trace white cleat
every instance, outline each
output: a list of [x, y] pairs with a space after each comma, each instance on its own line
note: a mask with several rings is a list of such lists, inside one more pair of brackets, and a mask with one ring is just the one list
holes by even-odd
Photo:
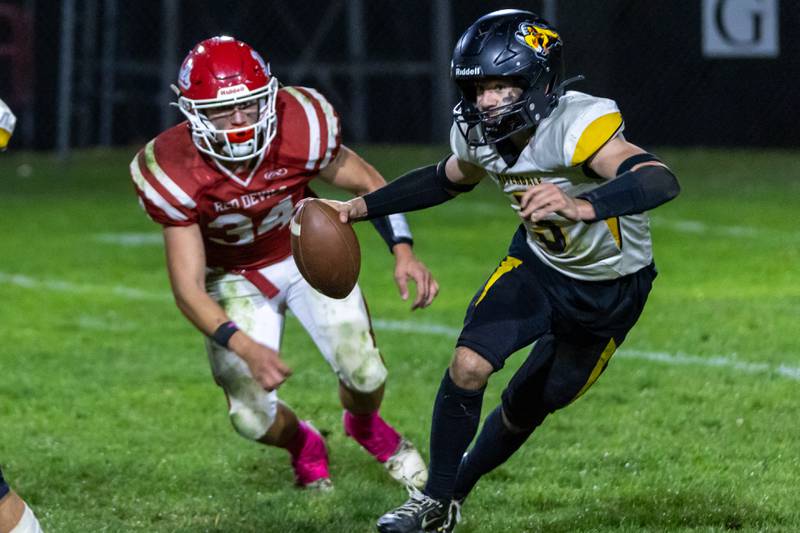
[[426, 464], [420, 454], [411, 442], [402, 437], [400, 444], [394, 454], [387, 459], [384, 465], [390, 476], [394, 479], [406, 485], [410, 485], [421, 490], [425, 485], [427, 481], [428, 475]]
[[321, 478], [317, 480], [307, 484], [301, 487], [308, 491], [322, 493], [328, 493], [334, 491], [334, 486], [332, 482], [329, 478]]

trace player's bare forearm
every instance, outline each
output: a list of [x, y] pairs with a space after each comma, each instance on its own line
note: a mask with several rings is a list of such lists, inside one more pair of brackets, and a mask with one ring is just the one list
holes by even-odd
[[330, 184], [347, 191], [357, 196], [366, 194], [385, 185], [386, 181], [376, 169], [348, 147], [342, 145], [335, 159], [326, 167], [320, 171], [319, 177]]
[[205, 291], [205, 255], [201, 234], [197, 225], [182, 227], [164, 227], [164, 236], [168, 273], [176, 304], [183, 314], [205, 335], [212, 335], [219, 325], [229, 320], [225, 312]]
[[[209, 296], [205, 289], [205, 253], [199, 228], [194, 225], [186, 227], [165, 227], [164, 234], [168, 274], [177, 307], [195, 327], [207, 336], [212, 336], [219, 326], [231, 320], [221, 306]], [[254, 342], [246, 333], [237, 330], [229, 340], [229, 347], [246, 360]]]
[[[195, 225], [186, 227], [166, 227], [164, 233], [168, 272], [177, 307], [205, 336], [212, 336], [219, 326], [231, 320], [223, 308], [209, 296], [205, 289], [205, 253], [199, 228]], [[227, 347], [246, 362], [256, 380], [267, 390], [274, 390], [291, 374], [291, 370], [281, 361], [278, 352], [258, 343], [243, 331], [237, 330], [228, 340]]]
[[410, 244], [406, 243], [396, 243], [392, 248], [392, 252], [395, 258], [396, 262], [404, 259], [411, 258], [415, 257], [413, 250]]

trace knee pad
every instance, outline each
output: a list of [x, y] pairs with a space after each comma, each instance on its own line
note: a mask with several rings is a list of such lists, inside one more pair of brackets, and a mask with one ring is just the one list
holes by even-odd
[[246, 407], [229, 412], [231, 422], [235, 430], [242, 436], [250, 440], [258, 440], [266, 434], [275, 419], [268, 417], [265, 413], [255, 411]]
[[381, 387], [385, 382], [388, 373], [381, 356], [374, 344], [368, 331], [364, 333], [365, 337], [358, 342], [346, 341], [339, 344], [336, 348], [334, 358], [337, 375], [349, 389], [362, 393], [371, 393]]
[[277, 414], [277, 396], [275, 392], [268, 392], [261, 390], [262, 394], [251, 395], [243, 398], [229, 395], [230, 408], [229, 417], [234, 429], [242, 436], [250, 440], [258, 440], [266, 434], [274, 422]]

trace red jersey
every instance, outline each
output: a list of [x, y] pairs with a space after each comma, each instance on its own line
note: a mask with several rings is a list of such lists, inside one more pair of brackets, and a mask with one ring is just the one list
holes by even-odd
[[233, 179], [221, 171], [214, 160], [204, 156], [194, 146], [189, 125], [185, 121], [163, 132], [145, 146], [130, 163], [130, 170], [141, 204], [151, 219], [165, 226], [186, 226], [198, 223], [204, 242], [207, 266], [234, 270], [252, 270], [280, 261], [291, 254], [289, 223], [294, 206], [302, 199], [314, 195], [307, 184], [334, 159], [340, 146], [340, 125], [338, 116], [329, 102], [315, 90], [301, 87], [287, 87], [279, 90], [276, 103], [277, 119], [277, 133], [261, 163], [246, 182], [246, 176]]

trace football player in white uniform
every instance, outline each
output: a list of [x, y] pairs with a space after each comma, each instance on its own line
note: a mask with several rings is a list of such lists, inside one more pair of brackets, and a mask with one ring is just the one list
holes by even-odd
[[7, 105], [0, 99], [0, 151], [4, 151], [6, 149], [12, 135], [16, 124], [16, 118]]
[[[480, 477], [504, 462], [518, 449], [547, 416], [578, 398], [595, 382], [640, 315], [656, 274], [646, 211], [672, 199], [680, 192], [676, 178], [659, 159], [624, 139], [622, 115], [614, 101], [564, 89], [571, 80], [563, 81], [562, 41], [558, 32], [533, 12], [504, 9], [482, 17], [466, 30], [455, 47], [451, 74], [462, 95], [451, 133], [452, 154], [438, 164], [412, 171], [379, 190], [337, 206], [342, 221], [364, 219], [437, 205], [471, 189], [488, 175], [508, 197], [521, 225], [511, 241], [509, 252], [471, 301], [454, 355], [435, 399], [431, 433], [429, 479], [424, 491], [411, 491], [410, 500], [377, 521], [380, 532], [453, 531], [460, 514], [460, 505]], [[503, 367], [510, 354], [535, 342], [531, 352], [515, 373], [470, 450], [465, 454], [478, 429], [484, 388], [491, 374]]]
[[[41, 533], [41, 528], [37, 519], [33, 512], [27, 505], [9, 486], [3, 476], [2, 470], [0, 470], [0, 533]], [[13, 133], [16, 122], [16, 118], [7, 105], [0, 98], [0, 152], [5, 150]]]

